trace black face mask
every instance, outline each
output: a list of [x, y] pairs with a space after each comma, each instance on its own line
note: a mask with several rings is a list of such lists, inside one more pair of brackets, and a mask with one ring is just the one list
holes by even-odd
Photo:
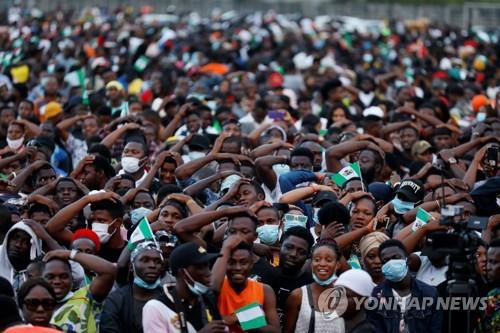
[[124, 196], [128, 191], [128, 189], [122, 188], [118, 190], [117, 189], [116, 193], [121, 196]]

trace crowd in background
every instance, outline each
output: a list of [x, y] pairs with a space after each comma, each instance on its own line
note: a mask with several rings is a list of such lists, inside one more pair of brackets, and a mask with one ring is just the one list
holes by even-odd
[[[406, 333], [462, 331], [500, 332], [500, 170], [498, 166], [500, 141], [500, 43], [498, 30], [463, 29], [425, 21], [370, 21], [330, 16], [306, 17], [269, 12], [244, 15], [215, 11], [206, 17], [193, 13], [156, 13], [152, 7], [89, 8], [77, 13], [63, 6], [47, 13], [17, 2], [0, 16], [0, 331], [129, 332], [393, 332]], [[471, 311], [441, 311], [433, 304], [417, 309], [410, 306], [410, 299], [448, 297], [457, 275], [468, 283], [474, 295], [488, 300], [484, 309]], [[332, 287], [342, 288], [347, 303], [334, 319], [325, 315], [323, 294]], [[358, 299], [396, 303], [392, 309], [355, 308]], [[480, 223], [476, 230], [467, 230], [471, 243], [460, 243], [470, 221]], [[456, 274], [457, 257], [469, 263]], [[458, 250], [459, 256], [438, 250], [441, 246]]]

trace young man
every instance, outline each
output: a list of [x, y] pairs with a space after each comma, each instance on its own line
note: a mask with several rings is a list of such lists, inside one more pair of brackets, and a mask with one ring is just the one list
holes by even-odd
[[[99, 257], [74, 250], [56, 250], [48, 253], [44, 258], [43, 278], [51, 284], [54, 290], [58, 304], [57, 308], [53, 315], [52, 323], [63, 328], [65, 332], [83, 332], [92, 333], [97, 332], [97, 320], [101, 312], [101, 303], [106, 297], [110, 291], [115, 280], [116, 272], [115, 266], [111, 263]], [[95, 272], [96, 276], [91, 283], [73, 292], [73, 277], [69, 260], [79, 263], [85, 270]]]
[[285, 232], [283, 237], [280, 252], [280, 261], [279, 266], [276, 270], [278, 275], [276, 287], [274, 288], [277, 298], [277, 311], [280, 318], [281, 328], [283, 326], [285, 303], [292, 290], [314, 282], [310, 271], [306, 269], [305, 264], [310, 252], [311, 248], [314, 244], [314, 240], [308, 229], [300, 227], [292, 227]]
[[72, 242], [73, 233], [68, 227], [73, 218], [82, 212], [85, 207], [90, 204], [91, 214], [89, 218], [92, 230], [98, 234], [102, 246], [98, 255], [111, 262], [117, 262], [122, 250], [125, 246], [125, 242], [122, 237], [120, 232], [120, 228], [123, 222], [124, 208], [120, 201], [119, 195], [113, 192], [99, 192], [97, 193], [85, 196], [61, 210], [47, 223], [47, 231], [62, 244], [68, 245]]
[[144, 333], [158, 333], [182, 331], [181, 332], [223, 333], [227, 332], [227, 326], [221, 318], [216, 307], [215, 298], [209, 287], [211, 274], [208, 263], [220, 255], [213, 253], [209, 253], [202, 247], [192, 242], [188, 242], [177, 247], [170, 256], [170, 268], [177, 281], [176, 286], [170, 289], [166, 286], [163, 287], [164, 294], [157, 298], [147, 302], [143, 309], [142, 321]]
[[[242, 241], [248, 245], [252, 246], [259, 236], [256, 231], [258, 222], [256, 218], [248, 212], [248, 208], [238, 206], [236, 207], [229, 207], [220, 209], [216, 211], [200, 213], [189, 217], [178, 222], [174, 225], [175, 232], [179, 237], [185, 241], [193, 241], [203, 246], [205, 245], [205, 242], [192, 234], [209, 224], [226, 217], [229, 220], [227, 226], [227, 234], [242, 237]], [[260, 282], [272, 285], [276, 282], [276, 275], [270, 263], [255, 254], [253, 257], [253, 264], [251, 274], [252, 278]]]
[[[430, 286], [413, 278], [409, 272], [408, 263], [408, 253], [404, 245], [398, 240], [390, 239], [381, 244], [379, 248], [379, 253], [382, 264], [382, 272], [385, 276], [386, 280], [373, 289], [372, 296], [376, 298], [378, 302], [376, 309], [369, 311], [368, 316], [369, 321], [375, 326], [377, 332], [407, 332], [412, 333], [423, 332], [436, 333], [441, 332], [442, 326], [442, 312], [437, 310], [437, 301], [438, 294], [436, 288]], [[387, 310], [379, 305], [383, 301], [392, 304], [397, 301], [397, 307], [392, 306]], [[425, 308], [421, 308], [428, 303], [423, 302], [425, 298], [432, 298], [432, 303]], [[422, 307], [410, 306], [413, 298], [417, 298], [417, 303]]]
[[273, 289], [268, 285], [259, 282], [249, 278], [253, 267], [253, 256], [252, 247], [242, 242], [242, 236], [230, 236], [226, 240], [221, 251], [222, 255], [216, 262], [212, 270], [212, 288], [219, 293], [218, 298], [218, 308], [226, 324], [228, 324], [231, 332], [243, 332], [241, 319], [237, 316], [236, 312], [241, 309], [253, 303], [257, 303], [262, 310], [259, 317], [263, 316], [266, 320], [266, 324], [256, 330], [256, 332], [279, 332], [279, 321], [276, 309], [276, 300]]
[[367, 319], [366, 311], [364, 307], [356, 308], [356, 304], [360, 304], [363, 299], [370, 297], [375, 285], [368, 273], [360, 269], [350, 269], [341, 274], [335, 282], [335, 287], [341, 287], [345, 288], [345, 295], [347, 298], [347, 307], [342, 315], [345, 325], [345, 333], [376, 333], [375, 328]]
[[161, 251], [154, 242], [143, 242], [138, 245], [131, 254], [130, 260], [133, 268], [134, 276], [133, 282], [111, 293], [105, 301], [101, 318], [99, 331], [102, 333], [113, 333], [128, 332], [139, 333], [143, 332], [142, 325], [142, 309], [147, 302], [157, 296], [161, 293], [160, 280], [160, 276], [162, 272], [162, 261], [163, 259]]
[[22, 221], [13, 225], [6, 235], [3, 243], [0, 249], [0, 276], [8, 280], [12, 285], [16, 292], [26, 279], [25, 275], [27, 266], [38, 256], [42, 254], [42, 245], [41, 241], [30, 226], [26, 223]]

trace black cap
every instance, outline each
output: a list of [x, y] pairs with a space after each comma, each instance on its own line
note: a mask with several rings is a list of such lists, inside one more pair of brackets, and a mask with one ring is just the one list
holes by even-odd
[[188, 145], [189, 149], [195, 148], [193, 149], [205, 150], [209, 148], [210, 144], [210, 140], [204, 135], [194, 134]]
[[193, 265], [208, 263], [212, 260], [220, 256], [220, 254], [214, 253], [208, 253], [206, 249], [193, 242], [189, 242], [181, 245], [175, 248], [172, 252], [170, 256], [170, 267], [174, 276], [176, 275], [178, 270]]
[[404, 196], [406, 201], [410, 201], [415, 203], [424, 199], [425, 193], [424, 187], [422, 182], [418, 180], [407, 179], [402, 181], [397, 191], [396, 190], [396, 195], [400, 194]]
[[325, 203], [331, 201], [336, 201], [337, 199], [336, 195], [332, 192], [328, 191], [319, 191], [314, 197], [312, 202], [314, 206], [320, 206]]

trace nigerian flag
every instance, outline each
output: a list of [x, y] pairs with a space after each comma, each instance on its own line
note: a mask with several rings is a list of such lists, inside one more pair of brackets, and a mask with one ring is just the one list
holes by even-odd
[[261, 307], [257, 302], [253, 302], [237, 310], [236, 311], [236, 315], [243, 331], [246, 331], [256, 329], [263, 327], [267, 325], [267, 321], [266, 320], [265, 315]]
[[150, 59], [146, 56], [142, 55], [136, 60], [133, 66], [136, 71], [140, 73], [144, 71], [150, 62]]
[[82, 97], [81, 95], [82, 100], [82, 104], [88, 106], [90, 104], [89, 101], [89, 94], [87, 90], [83, 90]]
[[82, 87], [82, 89], [85, 85], [85, 72], [83, 68], [80, 68], [80, 69], [70, 72], [65, 76], [64, 81], [67, 82], [70, 87]]
[[359, 165], [359, 162], [355, 162], [345, 167], [339, 171], [339, 172], [332, 175], [331, 178], [337, 185], [341, 186], [347, 181], [353, 178], [361, 178], [361, 173]]
[[417, 210], [416, 219], [413, 224], [412, 227], [412, 231], [414, 232], [429, 222], [429, 220], [433, 218], [432, 215], [423, 209], [419, 207]]
[[132, 250], [136, 247], [137, 243], [147, 240], [153, 239], [154, 241], [154, 235], [149, 223], [146, 217], [145, 217], [141, 219], [136, 228], [131, 235], [127, 246], [130, 250]]

